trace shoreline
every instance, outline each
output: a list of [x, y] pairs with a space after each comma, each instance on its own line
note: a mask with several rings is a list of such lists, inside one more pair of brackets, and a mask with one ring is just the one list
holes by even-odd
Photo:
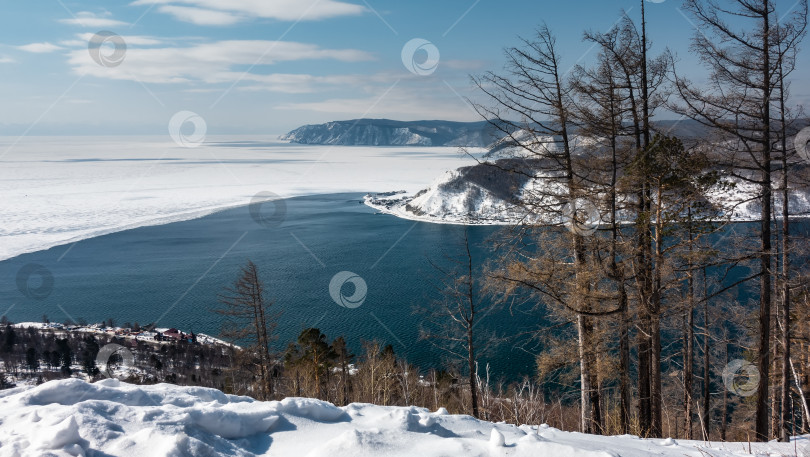
[[[390, 215], [405, 220], [420, 222], [449, 225], [470, 226], [508, 226], [515, 225], [515, 221], [503, 220], [492, 220], [488, 221], [476, 220], [458, 220], [438, 219], [434, 217], [420, 216], [402, 210], [402, 206], [395, 203], [390, 205], [382, 204], [380, 200], [374, 200], [372, 193], [367, 193], [362, 200], [363, 204], [377, 211], [382, 214]], [[412, 195], [404, 195], [404, 192], [394, 194], [390, 192], [384, 192], [377, 195], [389, 194], [402, 195], [406, 198], [412, 197]]]
[[395, 147], [302, 145], [278, 140], [277, 135], [215, 135], [196, 148], [183, 148], [164, 136], [118, 137], [79, 136], [75, 137], [29, 137], [15, 146], [4, 159], [8, 165], [0, 175], [0, 193], [8, 203], [2, 208], [4, 242], [0, 248], [0, 261], [138, 227], [159, 225], [196, 219], [221, 211], [248, 205], [257, 194], [268, 191], [284, 199], [322, 194], [379, 192], [391, 186], [417, 191], [437, 173], [471, 164], [472, 160], [453, 147], [400, 146]]
[[[362, 204], [376, 211], [380, 214], [390, 215], [405, 220], [428, 223], [463, 226], [510, 226], [521, 225], [518, 220], [500, 219], [495, 220], [438, 218], [432, 215], [420, 216], [404, 210], [404, 200], [413, 198], [414, 193], [405, 191], [389, 192], [345, 191], [325, 192], [303, 193], [286, 196], [281, 200], [288, 200], [297, 198], [344, 194], [355, 194], [359, 196]], [[251, 202], [232, 203], [201, 208], [185, 212], [154, 217], [141, 221], [115, 227], [107, 227], [62, 240], [45, 242], [36, 247], [22, 250], [6, 256], [0, 254], [0, 262], [12, 260], [20, 256], [49, 250], [55, 248], [75, 244], [85, 240], [101, 237], [107, 235], [145, 227], [152, 227], [200, 219], [221, 212], [250, 206]], [[717, 222], [751, 223], [759, 220], [738, 217], [727, 221], [714, 221]], [[810, 219], [810, 214], [791, 215], [791, 220]], [[377, 198], [381, 196], [386, 197], [399, 197], [395, 199]], [[778, 221], [782, 218], [778, 216], [773, 220]]]
[[[82, 241], [116, 233], [147, 227], [154, 227], [204, 218], [221, 212], [250, 206], [253, 202], [219, 205], [179, 213], [157, 217], [116, 227], [110, 227], [75, 236], [69, 239], [44, 243], [39, 247], [24, 250], [6, 257], [0, 254], [0, 262], [11, 260], [23, 255], [46, 251], [55, 248], [75, 244]], [[285, 200], [306, 197], [314, 197], [322, 195], [352, 194], [363, 195], [363, 191], [340, 191], [338, 192], [330, 192], [304, 193], [297, 195], [286, 196], [280, 199]]]
[[[99, 323], [83, 325], [75, 324], [67, 325], [59, 323], [20, 322], [18, 323], [8, 323], [13, 328], [24, 330], [33, 329], [37, 331], [67, 334], [72, 333], [80, 333], [105, 336], [113, 338], [119, 338], [129, 341], [137, 341], [159, 345], [166, 343], [174, 343], [193, 337], [198, 344], [220, 346], [241, 349], [241, 347], [204, 333], [189, 333], [173, 328], [155, 328], [151, 330], [143, 330], [135, 331], [129, 328], [119, 327], [109, 327]], [[167, 333], [174, 329], [179, 334], [188, 338], [174, 338], [156, 339], [153, 335]]]
[[28, 249], [6, 256], [0, 254], [0, 262], [14, 259], [22, 255], [45, 251], [58, 247], [70, 245], [86, 240], [124, 231], [138, 229], [138, 228], [165, 225], [177, 222], [183, 222], [202, 218], [219, 212], [237, 208], [243, 206], [248, 206], [249, 204], [240, 203], [231, 205], [209, 207], [177, 214], [162, 216], [128, 224], [117, 227], [110, 227], [78, 235], [68, 239], [46, 243], [39, 247]]
[[[403, 192], [382, 192], [378, 193], [368, 193], [363, 196], [363, 204], [383, 214], [390, 215], [405, 220], [437, 224], [471, 226], [512, 226], [523, 225], [517, 220], [504, 219], [490, 220], [473, 219], [467, 220], [439, 219], [434, 216], [419, 216], [404, 210], [404, 203], [413, 198], [414, 194]], [[723, 223], [754, 223], [760, 220], [756, 218], [733, 217], [728, 220], [717, 220], [708, 222]], [[790, 214], [790, 220], [801, 220], [810, 219], [810, 213], [803, 214]], [[776, 215], [771, 221], [776, 222], [783, 220], [781, 215]], [[400, 196], [396, 199], [378, 199], [378, 196], [389, 197]], [[632, 225], [630, 221], [618, 225]], [[539, 226], [554, 226], [554, 224], [542, 224]]]

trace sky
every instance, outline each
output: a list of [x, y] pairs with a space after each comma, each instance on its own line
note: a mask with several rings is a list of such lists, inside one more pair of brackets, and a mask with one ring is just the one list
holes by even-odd
[[[164, 134], [171, 119], [179, 112], [193, 112], [206, 122], [208, 134], [280, 134], [304, 124], [359, 118], [481, 120], [465, 99], [482, 100], [470, 81], [470, 76], [503, 69], [503, 48], [520, 45], [520, 37], [530, 37], [543, 21], [557, 34], [565, 68], [588, 63], [599, 52], [581, 39], [584, 30], [607, 31], [625, 14], [638, 19], [641, 0], [404, 0], [82, 0], [9, 0], [0, 19], [0, 135], [93, 135]], [[646, 7], [654, 54], [668, 48], [678, 56], [681, 72], [699, 81], [706, 74], [688, 48], [695, 29], [679, 0], [647, 0]], [[810, 55], [804, 50], [793, 79], [794, 100], [810, 106]], [[795, 7], [795, 0], [775, 2], [782, 13]]]

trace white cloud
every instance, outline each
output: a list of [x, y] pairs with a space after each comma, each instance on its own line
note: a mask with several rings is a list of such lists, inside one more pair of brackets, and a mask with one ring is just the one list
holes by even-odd
[[309, 93], [315, 91], [317, 86], [330, 85], [348, 81], [351, 77], [329, 76], [317, 76], [306, 74], [286, 74], [280, 73], [264, 75], [249, 74], [243, 75], [236, 73], [223, 74], [219, 76], [236, 80], [255, 83], [251, 85], [243, 86], [240, 89], [244, 91], [263, 91], [278, 92], [294, 94]]
[[[133, 45], [151, 46], [160, 44], [163, 42], [155, 37], [136, 35], [123, 35], [121, 37], [128, 46]], [[83, 33], [75, 35], [81, 40], [82, 46], [86, 46], [95, 34], [93, 33]]]
[[69, 40], [63, 40], [59, 42], [59, 45], [66, 47], [87, 47], [88, 43], [87, 41], [80, 40], [76, 39], [73, 39]]
[[7, 56], [0, 56], [0, 64], [14, 63], [15, 61], [15, 60]]
[[[161, 40], [151, 36], [129, 35], [124, 35], [122, 37], [127, 45], [155, 46], [163, 43]], [[75, 48], [87, 48], [90, 41], [95, 34], [91, 33], [77, 33], [75, 39], [62, 40], [58, 44], [64, 47]]]
[[[325, 59], [352, 62], [371, 60], [372, 56], [364, 51], [349, 49], [325, 49], [313, 44], [281, 41], [241, 40], [229, 40], [181, 47], [146, 48], [128, 47], [124, 61], [120, 66], [111, 68], [101, 66], [94, 62], [86, 50], [74, 50], [69, 53], [69, 61], [76, 73], [120, 80], [134, 80], [146, 83], [172, 83], [189, 82], [218, 83], [238, 80], [243, 74], [233, 70], [234, 66], [270, 65], [286, 61]], [[259, 76], [249, 74], [244, 76], [248, 80], [256, 79], [261, 80]]]
[[226, 79], [235, 81], [239, 80], [250, 84], [242, 84], [238, 90], [256, 92], [260, 91], [279, 92], [293, 94], [311, 93], [326, 89], [330, 86], [339, 86], [357, 88], [374, 83], [384, 83], [389, 84], [396, 80], [396, 76], [384, 73], [369, 75], [354, 74], [346, 75], [333, 75], [319, 76], [307, 74], [295, 74], [277, 73], [264, 75], [232, 73], [217, 75]]
[[358, 98], [334, 98], [320, 101], [282, 104], [276, 108], [283, 110], [296, 110], [329, 113], [334, 117], [351, 118], [369, 117], [392, 118], [404, 120], [424, 119], [427, 113], [433, 118], [474, 121], [481, 120], [477, 113], [463, 100], [450, 91], [416, 90], [399, 86], [392, 88], [378, 88], [373, 96]]
[[109, 18], [111, 15], [108, 11], [101, 15], [97, 15], [91, 12], [85, 11], [76, 14], [74, 18], [62, 19], [59, 22], [70, 25], [74, 25], [83, 27], [98, 28], [110, 28], [128, 25], [127, 23]]
[[47, 42], [40, 43], [33, 43], [25, 45], [19, 46], [17, 48], [24, 51], [34, 53], [48, 53], [63, 49], [63, 48], [57, 45]]
[[131, 5], [162, 5], [158, 11], [173, 15], [180, 20], [201, 25], [229, 25], [250, 18], [265, 18], [286, 21], [309, 20], [318, 20], [342, 16], [363, 14], [367, 9], [363, 6], [336, 0], [137, 0]]
[[158, 8], [158, 11], [170, 14], [179, 20], [192, 23], [199, 25], [231, 25], [242, 20], [240, 16], [226, 12], [194, 7], [170, 5], [165, 5]]

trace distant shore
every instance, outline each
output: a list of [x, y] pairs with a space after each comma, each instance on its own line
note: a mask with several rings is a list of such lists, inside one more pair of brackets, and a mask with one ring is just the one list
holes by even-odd
[[134, 341], [139, 341], [158, 344], [185, 341], [191, 343], [210, 345], [219, 345], [237, 348], [240, 347], [203, 333], [186, 332], [173, 328], [137, 329], [113, 326], [108, 326], [102, 323], [83, 325], [61, 324], [63, 323], [20, 322], [22, 323], [9, 323], [12, 327], [20, 329], [34, 329], [48, 331], [68, 333], [73, 332], [100, 335]]

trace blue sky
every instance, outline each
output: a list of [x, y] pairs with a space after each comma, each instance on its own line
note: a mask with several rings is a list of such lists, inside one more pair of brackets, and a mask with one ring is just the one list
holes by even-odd
[[[0, 113], [0, 134], [163, 134], [173, 113], [184, 110], [196, 112], [206, 120], [209, 133], [282, 133], [302, 124], [363, 117], [426, 119], [479, 120], [462, 98], [477, 96], [468, 75], [502, 68], [502, 48], [518, 44], [518, 36], [528, 36], [544, 20], [558, 36], [566, 66], [588, 62], [597, 52], [581, 40], [584, 29], [605, 31], [615, 24], [623, 11], [636, 18], [641, 11], [637, 0], [520, 1], [470, 0], [135, 0], [121, 1], [21, 0], [6, 2], [0, 22], [0, 91], [3, 101]], [[704, 73], [687, 48], [694, 28], [679, 10], [680, 0], [647, 1], [649, 29], [657, 51], [669, 46], [681, 58], [681, 71], [699, 80]], [[88, 50], [88, 41], [102, 29], [119, 35], [128, 46], [120, 64], [94, 61]], [[402, 60], [403, 45], [416, 38], [429, 41], [440, 54], [435, 69], [429, 62], [423, 76], [408, 70]], [[810, 60], [803, 51], [793, 85], [795, 101], [810, 102]], [[432, 48], [423, 46], [415, 58], [418, 66]], [[783, 12], [793, 7], [794, 0], [775, 2]], [[114, 50], [109, 42], [101, 47], [102, 57]]]

